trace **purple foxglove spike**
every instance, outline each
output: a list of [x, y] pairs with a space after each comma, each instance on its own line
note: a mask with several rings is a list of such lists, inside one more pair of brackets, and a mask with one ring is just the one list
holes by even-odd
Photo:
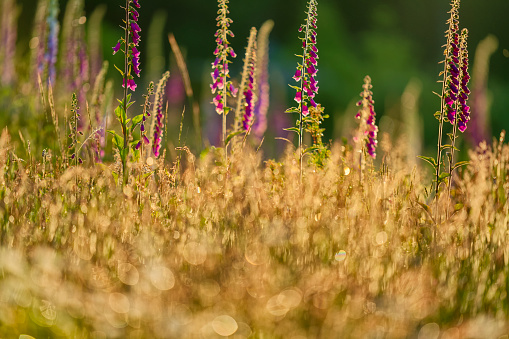
[[147, 135], [146, 137], [144, 134], [143, 139], [145, 143], [146, 144], [150, 144], [150, 142], [148, 138], [147, 139]]
[[218, 79], [219, 75], [219, 70], [216, 68], [212, 74], [211, 72], [212, 77], [214, 81]]
[[211, 90], [213, 94], [216, 92], [217, 88], [217, 82], [214, 82], [214, 83], [210, 85]]
[[458, 88], [452, 83], [451, 82], [450, 86], [449, 86], [451, 91], [456, 94], [458, 93]]
[[135, 21], [138, 21], [139, 15], [139, 14], [133, 7], [131, 10], [132, 19]]
[[140, 3], [139, 5], [138, 0], [133, 0], [133, 4], [138, 8], [140, 8]]
[[132, 49], [132, 53], [133, 57], [139, 58], [140, 53], [136, 47], [133, 47]]
[[218, 55], [219, 53], [219, 47], [216, 47], [216, 48], [213, 53], [214, 55]]
[[302, 32], [303, 31], [303, 27], [301, 27], [303, 26], [299, 27], [298, 32]]
[[455, 119], [456, 111], [451, 109], [449, 111], [448, 109], [447, 116], [448, 118], [452, 125], [454, 123]]
[[318, 55], [312, 50], [308, 52], [310, 53], [310, 54], [313, 58], [318, 59]]
[[216, 82], [217, 82], [217, 87], [220, 91], [221, 90], [224, 88], [224, 82], [222, 80], [224, 79], [218, 78]]
[[454, 73], [458, 73], [459, 75], [459, 70], [456, 65], [453, 62], [449, 62], [449, 65], [452, 73], [454, 70]]
[[362, 104], [362, 100], [361, 100], [357, 102], [356, 105], [357, 106], [361, 106]]
[[318, 53], [318, 49], [317, 49], [316, 45], [312, 45], [311, 50], [312, 48], [312, 52], [313, 51], [316, 53]]
[[119, 40], [116, 45], [116, 46], [113, 47], [113, 55], [117, 53], [120, 49], [121, 47], [121, 43]]
[[315, 58], [311, 57], [307, 60], [312, 64], [312, 65], [317, 66], [317, 62]]
[[460, 132], [464, 132], [465, 131], [467, 127], [465, 122], [461, 120], [458, 120], [458, 128]]
[[236, 96], [238, 92], [238, 88], [234, 88], [233, 84], [230, 83], [230, 85], [229, 90], [232, 96], [235, 97], [236, 97]]
[[448, 93], [450, 94], [450, 98], [454, 101], [458, 100], [457, 99], [457, 96], [453, 93]]
[[233, 49], [230, 49], [230, 54], [233, 59], [234, 57], [235, 59], [236, 55]]
[[216, 107], [216, 111], [218, 114], [222, 114], [223, 112], [224, 107], [222, 103], [223, 102], [221, 102], [217, 104]]
[[457, 56], [454, 56], [453, 55], [452, 60], [454, 63], [459, 64], [459, 60]]
[[135, 147], [136, 150], [139, 150], [141, 146], [142, 142], [140, 140]]
[[132, 41], [135, 46], [138, 46], [139, 45], [140, 37], [138, 33], [134, 31], [132, 33]]
[[361, 117], [361, 112], [360, 111], [358, 112], [357, 113], [355, 116], [356, 119], [360, 119]]
[[298, 91], [300, 92], [297, 92], [294, 99], [297, 103], [301, 103], [302, 99], [302, 92]]
[[452, 77], [451, 79], [452, 83], [456, 86], [459, 86], [459, 81], [456, 77]]
[[145, 131], [145, 127], [144, 124], [141, 124], [140, 129], [141, 132], [144, 132]]
[[213, 98], [213, 103], [217, 106], [219, 102], [220, 102], [222, 98], [220, 94], [219, 94]]
[[466, 95], [470, 94], [470, 91], [467, 86], [463, 85], [461, 87], [464, 93], [468, 94]]
[[141, 29], [137, 23], [136, 22], [132, 22], [130, 23], [131, 29], [134, 32], [140, 32], [141, 30]]
[[299, 81], [301, 80], [302, 72], [298, 69], [297, 69], [294, 76], [293, 77], [294, 80], [298, 82]]
[[219, 58], [216, 57], [216, 58], [213, 64], [212, 63], [213, 67], [216, 67], [217, 66], [219, 62]]
[[445, 99], [445, 103], [450, 107], [452, 107], [453, 103], [454, 105], [454, 100], [450, 97], [446, 97]]
[[307, 48], [306, 47], [306, 42], [304, 39], [302, 42], [303, 49]]
[[317, 105], [313, 98], [310, 99], [310, 104], [314, 107], [315, 107], [316, 109]]
[[311, 66], [307, 68], [307, 73], [312, 76], [315, 76], [317, 73], [317, 71], [313, 65], [311, 65]]
[[309, 114], [308, 106], [307, 105], [303, 105], [302, 108], [302, 115], [304, 116], [308, 116]]
[[309, 88], [306, 88], [306, 92], [308, 96], [308, 97], [313, 98], [315, 97], [315, 92]]
[[136, 89], [137, 85], [134, 80], [135, 79], [128, 79], [127, 84], [128, 88], [132, 91], [134, 92]]

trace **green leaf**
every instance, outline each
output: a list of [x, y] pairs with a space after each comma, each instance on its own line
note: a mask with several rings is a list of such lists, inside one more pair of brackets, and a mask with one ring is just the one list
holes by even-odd
[[122, 105], [119, 105], [115, 110], [115, 114], [120, 123], [123, 123], [122, 118], [123, 114], [124, 116], [123, 111], [124, 111]]
[[225, 146], [227, 146], [231, 140], [233, 138], [238, 135], [242, 134], [246, 131], [240, 130], [242, 131], [239, 131], [232, 133], [228, 135], [225, 141]]
[[468, 161], [460, 161], [462, 162], [458, 162], [454, 164], [452, 168], [453, 170], [457, 168], [458, 167], [469, 165], [471, 163]]
[[301, 90], [300, 87], [292, 85], [289, 85], [290, 88], [291, 86], [291, 88], [296, 90], [299, 91]]
[[438, 178], [438, 181], [441, 182], [445, 180], [446, 178], [450, 177], [450, 174], [446, 172], [444, 172], [440, 174]]
[[290, 128], [286, 128], [283, 130], [288, 131], [297, 132], [295, 133], [300, 134], [300, 129], [296, 127], [292, 127]]
[[107, 132], [111, 134], [113, 137], [113, 144], [117, 147], [120, 152], [122, 151], [123, 147], [124, 140], [122, 136], [118, 135], [114, 130], [108, 130]]
[[318, 150], [321, 148], [318, 146], [312, 146], [304, 150], [304, 153], [307, 153], [313, 151]]
[[434, 113], [434, 117], [438, 120], [440, 120], [441, 114], [441, 113], [442, 112], [438, 111]]
[[300, 113], [300, 110], [299, 112], [298, 108], [293, 107], [288, 109], [284, 112], [287, 113]]
[[457, 211], [463, 208], [465, 206], [461, 203], [456, 203], [454, 207], [455, 211]]
[[131, 129], [131, 133], [133, 132], [137, 125], [141, 123], [143, 119], [143, 113], [132, 118], [131, 122], [131, 126], [130, 129]]
[[427, 162], [432, 165], [435, 170], [437, 168], [437, 164], [435, 159], [431, 157], [420, 156], [416, 156], [419, 158]]
[[116, 184], [118, 185], [118, 178], [119, 174], [115, 172], [112, 172], [112, 175], [114, 179]]

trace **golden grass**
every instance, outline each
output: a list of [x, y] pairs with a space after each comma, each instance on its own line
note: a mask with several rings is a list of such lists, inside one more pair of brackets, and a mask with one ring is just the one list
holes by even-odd
[[[61, 169], [56, 159], [28, 164], [16, 157], [5, 130], [0, 141], [0, 219], [1, 227], [0, 272], [0, 337], [13, 338], [26, 333], [38, 338], [211, 338], [227, 336], [238, 338], [434, 338], [497, 337], [509, 331], [507, 294], [509, 249], [508, 235], [509, 217], [508, 145], [485, 146], [470, 152], [471, 164], [460, 173], [452, 193], [456, 211], [445, 221], [446, 196], [439, 201], [441, 217], [438, 225], [425, 189], [429, 179], [421, 168], [411, 167], [402, 147], [385, 152], [383, 173], [368, 168], [361, 181], [347, 148], [334, 144], [330, 160], [322, 170], [307, 166], [301, 184], [299, 161], [290, 151], [279, 161], [262, 161], [262, 154], [246, 149], [230, 156], [231, 165], [226, 170], [222, 150], [212, 149], [197, 160], [191, 152], [184, 152], [181, 167], [168, 167], [162, 161], [149, 165], [130, 164], [133, 171], [129, 184], [122, 189], [111, 174], [119, 165]], [[144, 177], [135, 173], [141, 170], [152, 174]], [[437, 238], [433, 241], [433, 228], [437, 228]]]

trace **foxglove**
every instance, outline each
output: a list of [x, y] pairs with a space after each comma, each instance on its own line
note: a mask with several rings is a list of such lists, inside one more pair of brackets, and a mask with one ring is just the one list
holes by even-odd
[[365, 143], [366, 151], [372, 158], [376, 158], [377, 137], [378, 129], [376, 125], [376, 114], [374, 108], [374, 101], [372, 97], [373, 94], [371, 90], [372, 86], [370, 76], [365, 76], [364, 81], [363, 90], [360, 95], [362, 98], [356, 105], [361, 107], [356, 116], [360, 121], [359, 129], [357, 135], [354, 139], [357, 143]]
[[240, 128], [240, 123], [242, 119], [242, 130], [249, 132], [250, 130], [253, 119], [253, 112], [256, 99], [255, 94], [255, 89], [256, 83], [255, 78], [257, 45], [256, 40], [257, 32], [256, 28], [251, 28], [251, 29], [245, 56], [241, 83], [239, 88], [241, 92], [237, 104], [235, 124], [234, 129], [236, 133]]
[[141, 70], [140, 67], [140, 51], [138, 50], [140, 39], [141, 41], [140, 35], [141, 29], [138, 24], [139, 14], [135, 8], [140, 8], [139, 0], [126, 0], [126, 17], [124, 30], [125, 32], [125, 36], [120, 38], [112, 49], [113, 49], [113, 55], [122, 50], [125, 55], [125, 67], [123, 72], [121, 71], [123, 78], [123, 87], [128, 89], [131, 91], [136, 91], [137, 85], [134, 79], [134, 75], [140, 77]]
[[152, 151], [155, 157], [159, 157], [161, 148], [164, 129], [164, 112], [163, 108], [164, 90], [168, 79], [171, 73], [167, 71], [163, 75], [158, 84], [155, 96], [155, 102], [153, 112], [155, 123], [153, 131]]
[[[232, 21], [228, 16], [229, 12], [227, 4], [230, 2], [227, 0], [218, 0], [218, 7], [219, 5], [218, 15], [216, 19], [218, 28], [215, 34], [217, 46], [214, 52], [215, 60], [212, 64], [212, 73], [211, 71], [212, 83], [210, 87], [213, 95], [214, 93], [213, 103], [217, 113], [223, 116], [223, 126], [222, 130], [223, 142], [226, 142], [226, 116], [229, 111], [227, 104], [227, 97], [231, 96], [235, 97], [238, 90], [234, 88], [233, 83], [229, 80], [229, 70], [228, 65], [230, 62], [227, 57], [235, 58], [236, 55], [227, 38], [235, 36], [229, 28]], [[226, 146], [225, 153], [226, 155]]]

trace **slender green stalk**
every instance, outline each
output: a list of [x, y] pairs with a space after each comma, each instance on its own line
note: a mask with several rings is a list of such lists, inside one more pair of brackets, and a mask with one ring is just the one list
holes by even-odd
[[[129, 0], [126, 0], [126, 16], [125, 21], [126, 25], [125, 28], [125, 44], [126, 50], [124, 54], [124, 83], [123, 108], [127, 115], [127, 103], [128, 87], [127, 83], [128, 79], [129, 63], [129, 50], [128, 46], [129, 38], [129, 29], [128, 25], [129, 21]], [[127, 121], [122, 121], [121, 125], [124, 141], [124, 146], [123, 144], [125, 154], [121, 157], [122, 159], [122, 171], [123, 175], [122, 186], [126, 185], [128, 181], [128, 176], [127, 163], [129, 152], [129, 143], [128, 136]]]

